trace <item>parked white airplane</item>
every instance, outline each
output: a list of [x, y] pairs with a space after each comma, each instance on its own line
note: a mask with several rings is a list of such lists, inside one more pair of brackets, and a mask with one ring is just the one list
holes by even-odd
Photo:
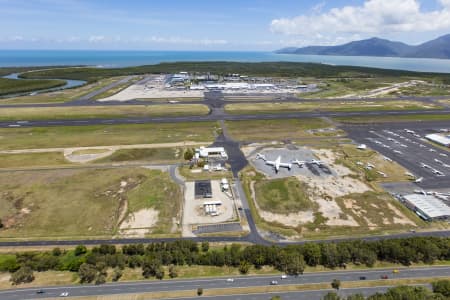
[[387, 161], [392, 162], [392, 159], [389, 158], [385, 156], [383, 158]]
[[366, 144], [361, 144], [357, 146], [357, 149], [362, 150], [366, 150], [367, 148]]
[[261, 159], [265, 161], [266, 161], [265, 155], [258, 153], [256, 155], [256, 159]]
[[305, 165], [306, 161], [300, 161], [297, 159], [296, 159], [292, 161], [293, 164], [297, 164], [300, 168], [304, 166], [302, 165]]
[[423, 181], [423, 177], [421, 177], [417, 179], [413, 182], [417, 183], [421, 183]]
[[276, 160], [275, 161], [271, 161], [267, 160], [264, 158], [266, 164], [274, 167], [276, 174], [279, 171], [280, 167], [287, 168], [289, 171], [292, 167], [292, 164], [290, 163], [282, 163], [281, 160], [281, 156], [278, 156]]
[[323, 162], [319, 160], [312, 159], [311, 164], [317, 164], [315, 165], [319, 166], [323, 164]]

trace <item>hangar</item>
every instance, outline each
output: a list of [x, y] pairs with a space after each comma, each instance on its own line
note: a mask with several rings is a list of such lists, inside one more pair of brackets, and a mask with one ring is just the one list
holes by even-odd
[[422, 218], [428, 221], [435, 220], [442, 220], [450, 218], [450, 207], [440, 200], [433, 195], [415, 194], [404, 195], [403, 198], [406, 206], [412, 210], [418, 215]]
[[450, 147], [450, 136], [447, 136], [439, 134], [430, 134], [425, 136], [427, 139], [438, 144], [448, 147]]

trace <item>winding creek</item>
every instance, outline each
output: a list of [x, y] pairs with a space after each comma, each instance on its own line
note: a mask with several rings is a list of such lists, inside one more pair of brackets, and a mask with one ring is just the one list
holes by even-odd
[[[1, 98], [5, 98], [30, 95], [31, 96], [47, 92], [49, 92], [61, 90], [78, 87], [83, 85], [87, 82], [82, 80], [81, 80], [59, 79], [55, 79], [58, 80], [62, 80], [66, 82], [66, 84], [62, 86], [51, 88], [39, 89], [31, 91], [19, 93], [9, 94], [1, 96], [0, 97]], [[21, 73], [12, 73], [1, 77], [3, 78], [19, 80], [26, 80], [19, 77]], [[28, 80], [35, 80], [33, 79], [25, 79]]]

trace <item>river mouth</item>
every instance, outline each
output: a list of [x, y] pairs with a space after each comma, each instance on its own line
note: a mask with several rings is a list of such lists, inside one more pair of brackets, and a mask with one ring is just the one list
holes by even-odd
[[[87, 83], [87, 81], [81, 80], [59, 79], [55, 79], [58, 80], [62, 80], [66, 82], [66, 84], [65, 85], [52, 88], [38, 89], [31, 91], [19, 93], [8, 94], [0, 96], [1, 99], [22, 96], [32, 96], [37, 95], [43, 93], [61, 90], [72, 88], [79, 87]], [[3, 78], [19, 80], [26, 80], [19, 77], [21, 73], [12, 73], [1, 77]], [[28, 80], [35, 80], [33, 79], [25, 79]]]

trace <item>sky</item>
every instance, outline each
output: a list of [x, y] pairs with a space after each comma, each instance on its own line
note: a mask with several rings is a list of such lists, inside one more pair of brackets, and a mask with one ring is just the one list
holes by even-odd
[[400, 41], [411, 44], [419, 44], [450, 32], [450, 0], [229, 0], [222, 1], [206, 0], [65, 0], [0, 0], [0, 49], [97, 49], [120, 50], [179, 50], [270, 51], [289, 46], [328, 45], [340, 44], [354, 40], [377, 37]]

